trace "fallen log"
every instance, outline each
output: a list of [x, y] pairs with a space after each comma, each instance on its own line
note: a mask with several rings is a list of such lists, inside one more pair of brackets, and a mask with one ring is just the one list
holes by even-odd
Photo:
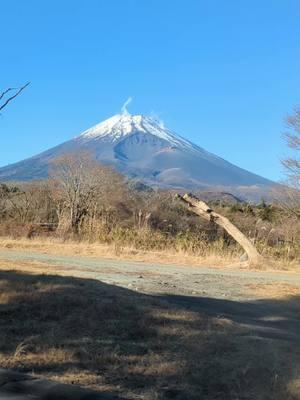
[[210, 208], [207, 204], [191, 194], [186, 194], [183, 196], [177, 194], [176, 197], [181, 200], [184, 204], [188, 206], [189, 210], [211, 222], [215, 223], [224, 229], [245, 251], [248, 257], [248, 262], [252, 265], [256, 265], [263, 261], [262, 257], [257, 250], [250, 240], [227, 218], [219, 214]]

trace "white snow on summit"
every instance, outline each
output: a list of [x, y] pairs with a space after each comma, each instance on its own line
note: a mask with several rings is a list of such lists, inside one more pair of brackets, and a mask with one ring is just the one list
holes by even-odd
[[166, 141], [170, 143], [171, 146], [192, 149], [199, 151], [200, 148], [168, 129], [164, 127], [162, 123], [154, 118], [148, 117], [141, 115], [133, 115], [122, 113], [124, 114], [118, 114], [102, 122], [83, 132], [77, 139], [86, 140], [105, 138], [111, 142], [117, 142], [124, 138], [136, 133], [141, 133], [150, 134]]

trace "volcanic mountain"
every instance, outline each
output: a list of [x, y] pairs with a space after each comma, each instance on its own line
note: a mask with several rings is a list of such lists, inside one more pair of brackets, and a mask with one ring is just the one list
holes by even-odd
[[100, 162], [112, 166], [129, 177], [143, 182], [154, 187], [198, 189], [218, 187], [225, 188], [262, 188], [266, 190], [273, 184], [271, 181], [240, 168], [209, 152], [185, 139], [167, 128], [159, 121], [151, 117], [140, 115], [131, 115], [127, 112], [122, 114], [118, 114], [96, 125], [74, 138], [42, 153], [17, 163], [0, 168], [0, 181], [28, 181], [48, 177], [48, 170], [52, 160], [63, 154], [72, 153], [83, 151], [88, 152]]

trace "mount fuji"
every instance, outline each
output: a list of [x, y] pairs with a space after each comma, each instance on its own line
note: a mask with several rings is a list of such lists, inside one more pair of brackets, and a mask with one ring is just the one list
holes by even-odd
[[117, 114], [85, 131], [75, 138], [28, 159], [0, 168], [0, 181], [27, 181], [46, 178], [51, 161], [61, 155], [69, 153], [88, 152], [101, 163], [112, 166], [130, 178], [135, 179], [153, 187], [172, 188], [180, 188], [196, 190], [215, 188], [226, 188], [236, 193], [243, 187], [247, 191], [256, 190], [266, 192], [275, 184], [264, 178], [240, 168], [207, 151], [165, 127], [161, 122], [151, 117], [140, 115], [130, 115], [125, 108], [121, 114]]

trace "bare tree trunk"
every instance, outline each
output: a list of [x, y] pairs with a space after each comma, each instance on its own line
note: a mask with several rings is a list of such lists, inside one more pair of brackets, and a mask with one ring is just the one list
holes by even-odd
[[214, 211], [204, 202], [200, 200], [194, 196], [190, 194], [185, 194], [184, 196], [178, 195], [176, 196], [187, 205], [191, 211], [209, 221], [212, 221], [227, 231], [229, 235], [233, 237], [241, 246], [247, 254], [249, 263], [252, 264], [259, 264], [263, 259], [255, 247], [247, 237], [233, 224], [225, 217], [219, 214]]

